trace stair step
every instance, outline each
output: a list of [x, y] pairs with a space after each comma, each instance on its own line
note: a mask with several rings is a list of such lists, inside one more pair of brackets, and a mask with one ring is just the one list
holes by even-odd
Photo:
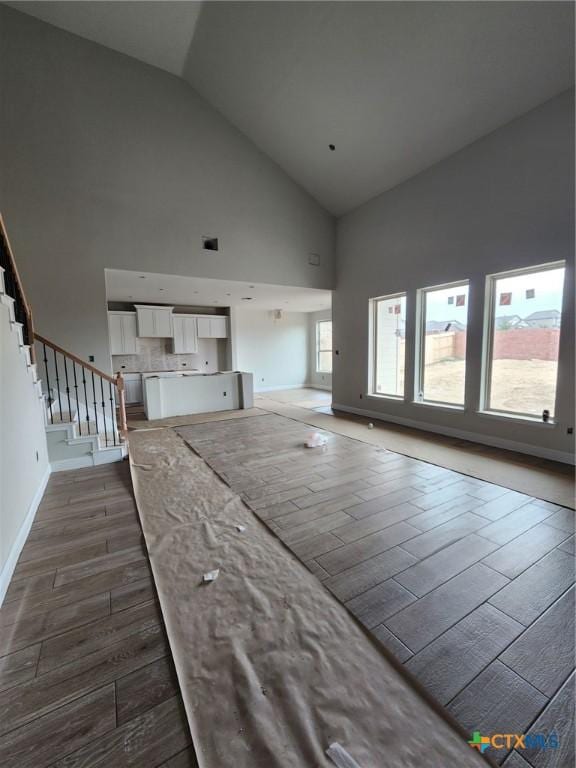
[[63, 424], [76, 423], [76, 412], [71, 412], [65, 411], [56, 413], [54, 410], [54, 403], [53, 406], [53, 412], [51, 420], [51, 423], [56, 424]]

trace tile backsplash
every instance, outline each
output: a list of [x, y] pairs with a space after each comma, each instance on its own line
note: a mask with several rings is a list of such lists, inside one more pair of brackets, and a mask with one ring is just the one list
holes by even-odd
[[199, 370], [210, 373], [225, 368], [225, 361], [226, 341], [213, 339], [198, 339], [198, 354], [173, 354], [172, 349], [172, 339], [154, 338], [137, 338], [137, 345], [138, 355], [112, 355], [113, 371], [134, 372], [160, 371], [171, 370]]

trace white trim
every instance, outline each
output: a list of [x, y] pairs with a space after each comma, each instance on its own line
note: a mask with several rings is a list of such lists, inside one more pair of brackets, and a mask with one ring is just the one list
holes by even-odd
[[256, 387], [254, 390], [255, 393], [275, 391], [284, 390], [296, 389], [309, 388], [317, 388], [312, 386], [306, 382], [299, 384], [291, 384], [279, 385], [264, 387]]
[[56, 472], [91, 467], [114, 462], [122, 461], [127, 454], [125, 443], [117, 446], [110, 446], [96, 450], [89, 454], [78, 457], [72, 457], [51, 462], [51, 468], [52, 472]]
[[83, 456], [59, 460], [51, 462], [51, 468], [52, 472], [56, 472], [89, 467], [95, 466], [92, 455], [88, 454]]
[[15, 539], [5, 564], [0, 574], [0, 607], [1, 607], [10, 583], [14, 570], [31, 528], [39, 505], [42, 498], [51, 473], [50, 467], [47, 467], [31, 502], [28, 511]]
[[570, 453], [495, 437], [481, 435], [476, 433], [458, 429], [433, 425], [408, 418], [392, 416], [381, 412], [347, 406], [332, 402], [332, 409], [402, 425], [428, 432], [436, 433], [490, 446], [548, 459], [572, 465], [576, 463], [576, 456]]

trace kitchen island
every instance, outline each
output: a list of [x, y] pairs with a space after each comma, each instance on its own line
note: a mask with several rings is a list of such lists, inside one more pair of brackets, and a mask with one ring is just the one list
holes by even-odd
[[253, 406], [253, 385], [251, 373], [229, 371], [207, 374], [189, 371], [180, 373], [159, 373], [143, 377], [143, 398], [146, 415], [149, 420], [209, 412], [249, 408]]

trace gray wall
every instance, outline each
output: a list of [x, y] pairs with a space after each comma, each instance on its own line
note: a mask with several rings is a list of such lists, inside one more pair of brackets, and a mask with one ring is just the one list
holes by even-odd
[[275, 320], [272, 311], [236, 308], [231, 311], [232, 339], [235, 357], [234, 369], [253, 374], [254, 392], [305, 386], [308, 380], [309, 342], [309, 328], [308, 313], [300, 312], [282, 312], [282, 319]]
[[[0, 5], [0, 205], [34, 310], [37, 331], [83, 357], [94, 353], [97, 365], [109, 369], [104, 272], [106, 267], [331, 289], [333, 282], [334, 223], [332, 217], [181, 80]], [[201, 251], [202, 235], [219, 236], [222, 249], [219, 253]], [[308, 266], [309, 252], [321, 254], [321, 267]]]
[[[481, 440], [511, 440], [547, 454], [573, 451], [573, 438], [567, 434], [567, 427], [574, 426], [574, 286], [573, 97], [568, 91], [342, 218], [338, 224], [337, 286], [333, 298], [335, 349], [333, 384], [334, 402], [350, 408], [369, 410], [393, 419], [406, 419], [434, 429], [466, 431]], [[485, 274], [565, 259], [568, 263], [561, 342], [557, 416], [559, 425], [528, 424], [496, 419], [475, 413], [479, 402]], [[454, 412], [434, 407], [367, 397], [368, 341], [368, 298], [406, 290], [408, 294], [407, 363], [408, 391], [413, 392], [414, 312], [416, 289], [462, 279], [470, 279], [470, 321], [468, 333], [466, 413]]]
[[48, 460], [44, 422], [43, 407], [21, 349], [15, 327], [11, 322], [8, 306], [0, 302], [0, 606], [50, 472]]

